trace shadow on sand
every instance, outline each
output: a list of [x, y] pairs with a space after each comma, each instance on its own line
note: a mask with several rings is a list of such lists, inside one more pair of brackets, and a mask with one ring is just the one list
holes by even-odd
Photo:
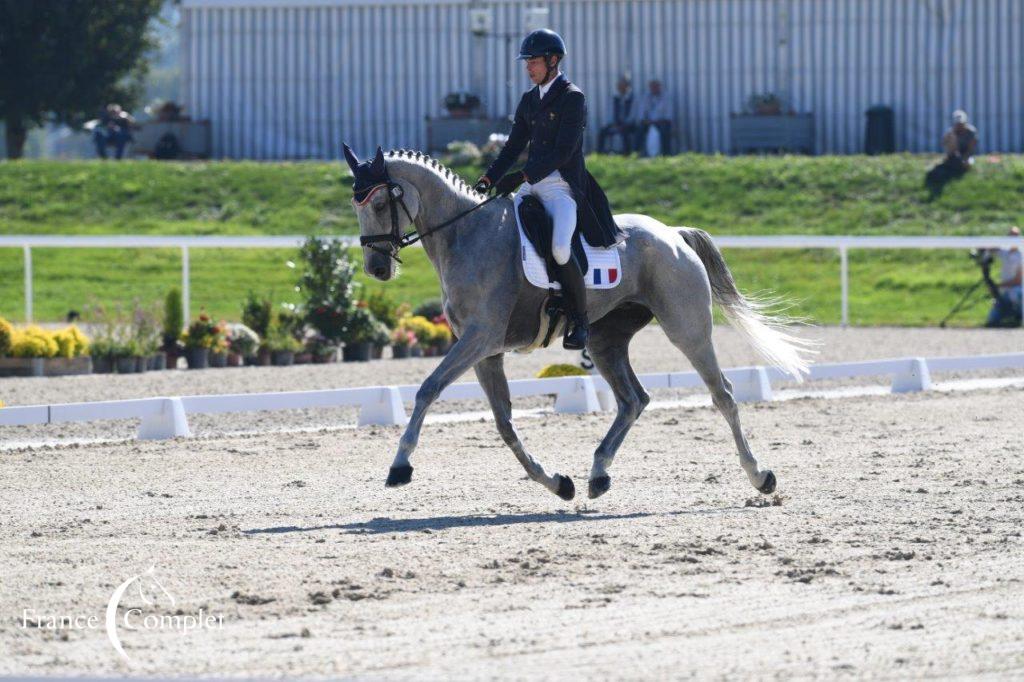
[[610, 514], [570, 512], [554, 512], [486, 515], [478, 514], [407, 519], [396, 519], [385, 517], [378, 517], [365, 522], [304, 527], [296, 526], [285, 526], [244, 530], [245, 535], [292, 533], [331, 530], [340, 530], [347, 534], [380, 534], [431, 531], [441, 531], [455, 528], [476, 527], [497, 527], [526, 524], [595, 522], [642, 518], [655, 516], [666, 517], [682, 515], [702, 515], [751, 510], [738, 508], [678, 511], [664, 513], [640, 512], [625, 514]]

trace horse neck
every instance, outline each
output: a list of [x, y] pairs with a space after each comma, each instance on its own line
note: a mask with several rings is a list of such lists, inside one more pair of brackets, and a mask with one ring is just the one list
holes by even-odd
[[[393, 177], [406, 180], [415, 187], [420, 197], [420, 209], [415, 222], [417, 230], [421, 235], [475, 206], [477, 201], [466, 192], [461, 191], [441, 172], [412, 161], [396, 160], [389, 162], [389, 171]], [[467, 220], [463, 219], [422, 237], [421, 241], [427, 255], [441, 276], [448, 263], [456, 254], [455, 243], [470, 233], [466, 228]]]

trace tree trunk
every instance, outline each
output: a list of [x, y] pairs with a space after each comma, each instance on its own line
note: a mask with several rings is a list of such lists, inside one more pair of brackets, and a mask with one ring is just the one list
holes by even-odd
[[22, 158], [27, 135], [27, 131], [20, 119], [5, 119], [5, 126], [7, 159], [17, 159]]

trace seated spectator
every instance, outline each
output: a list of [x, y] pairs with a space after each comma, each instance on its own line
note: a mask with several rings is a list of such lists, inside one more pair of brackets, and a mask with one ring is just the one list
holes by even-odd
[[632, 150], [635, 127], [632, 121], [633, 106], [634, 98], [629, 77], [624, 74], [617, 82], [617, 94], [613, 96], [613, 121], [599, 130], [598, 141], [598, 153], [608, 153], [612, 151], [608, 145], [612, 137], [618, 136], [621, 141], [621, 149], [623, 154], [629, 154]]
[[930, 191], [933, 198], [939, 195], [947, 183], [954, 179], [958, 178], [968, 171], [974, 162], [973, 155], [976, 149], [978, 138], [976, 128], [969, 124], [967, 114], [962, 110], [955, 110], [952, 116], [952, 125], [942, 137], [942, 147], [946, 154], [945, 158], [928, 172], [925, 179], [925, 185]]
[[977, 145], [977, 131], [975, 127], [969, 124], [967, 114], [962, 110], [957, 110], [952, 114], [953, 126], [943, 135], [942, 144], [946, 154], [945, 163], [960, 168], [964, 171], [968, 170], [973, 163], [973, 155]]
[[670, 153], [671, 145], [671, 119], [668, 109], [668, 103], [664, 95], [661, 81], [652, 79], [649, 83], [649, 90], [642, 100], [635, 119], [636, 123], [636, 148], [642, 150], [646, 153], [646, 144], [650, 127], [654, 126], [660, 135], [660, 154], [665, 155]]
[[99, 157], [104, 159], [108, 158], [107, 151], [107, 145], [113, 145], [116, 159], [121, 159], [127, 144], [133, 140], [131, 130], [135, 123], [134, 119], [117, 104], [109, 104], [94, 125], [92, 135]]
[[[992, 327], [1020, 326], [1022, 319], [1022, 266], [1022, 255], [1020, 249], [1015, 247], [1010, 249], [1001, 249], [996, 252], [1001, 263], [999, 280], [995, 282], [998, 294], [994, 299], [985, 326]], [[1021, 233], [1018, 227], [1012, 227], [1007, 235], [1019, 237]]]

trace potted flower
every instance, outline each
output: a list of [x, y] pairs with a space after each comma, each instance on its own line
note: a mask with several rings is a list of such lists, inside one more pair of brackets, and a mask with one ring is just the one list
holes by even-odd
[[471, 93], [459, 91], [447, 94], [444, 99], [444, 106], [450, 116], [454, 118], [466, 118], [470, 117], [475, 109], [479, 107], [481, 102], [479, 97]]
[[453, 333], [445, 315], [443, 313], [433, 318], [434, 329], [432, 330], [431, 345], [434, 348], [437, 355], [442, 355], [446, 354], [452, 345], [453, 337]]
[[227, 336], [228, 350], [227, 365], [234, 367], [241, 366], [245, 358], [254, 356], [260, 344], [260, 336], [252, 329], [243, 323], [229, 323], [227, 327]]
[[216, 326], [216, 336], [210, 348], [209, 361], [210, 368], [223, 368], [227, 366], [227, 362], [229, 350], [229, 343], [226, 334], [226, 324], [222, 322]]
[[188, 328], [181, 338], [185, 349], [185, 355], [189, 369], [204, 369], [208, 367], [210, 350], [218, 340], [218, 328], [204, 311]]
[[327, 338], [320, 334], [316, 334], [306, 339], [306, 350], [310, 353], [313, 363], [318, 364], [324, 364], [336, 361], [337, 351], [337, 346]]
[[764, 93], [757, 93], [751, 96], [748, 102], [748, 108], [754, 113], [758, 115], [778, 115], [781, 113], [782, 103], [780, 98], [776, 94], [769, 92]]
[[372, 346], [379, 337], [379, 324], [367, 307], [354, 307], [350, 312], [345, 337], [345, 344], [343, 350], [343, 361], [369, 361], [372, 356]]
[[411, 348], [417, 344], [417, 339], [415, 333], [411, 330], [400, 325], [393, 330], [391, 335], [392, 357], [396, 359], [403, 359], [410, 357]]
[[137, 354], [138, 356], [137, 345], [131, 340], [120, 342], [115, 342], [112, 351], [112, 355], [117, 373], [122, 374], [136, 373], [138, 369]]
[[271, 325], [267, 339], [267, 345], [271, 353], [272, 364], [276, 366], [288, 366], [293, 364], [294, 360], [294, 354], [302, 349], [302, 344], [283, 328], [280, 324], [275, 321]]
[[113, 352], [114, 350], [114, 341], [109, 338], [101, 337], [93, 340], [89, 348], [92, 362], [93, 372], [99, 374], [108, 374], [113, 372], [114, 368]]
[[435, 334], [434, 329], [434, 325], [425, 317], [421, 315], [411, 315], [413, 316], [403, 317], [399, 322], [399, 328], [410, 331], [414, 335], [416, 342], [410, 345], [410, 355], [413, 357], [421, 357], [430, 346], [431, 340]]

